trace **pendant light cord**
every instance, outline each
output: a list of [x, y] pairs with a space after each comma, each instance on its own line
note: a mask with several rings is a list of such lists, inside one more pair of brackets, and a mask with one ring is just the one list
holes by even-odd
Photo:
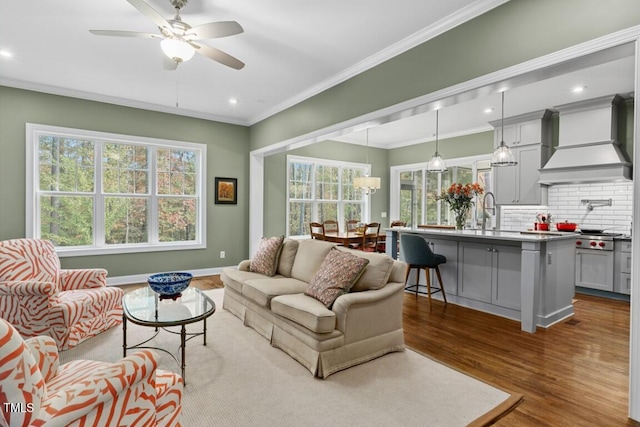
[[439, 126], [439, 109], [436, 109], [436, 155], [439, 155], [438, 144]]
[[502, 98], [501, 105], [501, 145], [502, 145], [506, 144], [504, 142], [504, 89], [501, 93]]

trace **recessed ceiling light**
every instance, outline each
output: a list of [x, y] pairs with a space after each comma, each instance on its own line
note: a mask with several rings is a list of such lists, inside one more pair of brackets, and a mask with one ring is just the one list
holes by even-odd
[[579, 93], [583, 92], [586, 88], [586, 86], [577, 86], [572, 89], [573, 94], [574, 93]]
[[234, 98], [230, 98], [229, 101], [229, 103], [234, 105], [237, 104], [238, 104], [238, 99]]
[[9, 51], [4, 49], [0, 49], [0, 56], [4, 57], [9, 58], [13, 57], [13, 54]]
[[494, 109], [490, 107], [488, 109], [487, 107], [484, 111], [485, 114], [489, 114], [494, 111]]

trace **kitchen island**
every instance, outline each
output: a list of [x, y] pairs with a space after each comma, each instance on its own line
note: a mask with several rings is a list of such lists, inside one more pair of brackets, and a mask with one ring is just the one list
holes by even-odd
[[[407, 233], [422, 235], [430, 244], [433, 252], [447, 256], [447, 261], [440, 268], [448, 301], [460, 305], [520, 321], [522, 330], [533, 334], [538, 326], [546, 328], [574, 314], [572, 300], [574, 296], [575, 256], [575, 233], [481, 230], [454, 230], [432, 229], [389, 228], [385, 230], [387, 253], [394, 258], [402, 259], [402, 253], [398, 254], [398, 242], [401, 235]], [[409, 284], [415, 283], [415, 277], [410, 277]]]

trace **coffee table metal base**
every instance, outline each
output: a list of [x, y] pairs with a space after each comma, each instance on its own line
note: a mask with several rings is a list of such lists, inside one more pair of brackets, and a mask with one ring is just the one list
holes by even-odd
[[[137, 344], [131, 346], [127, 346], [127, 317], [123, 314], [123, 357], [127, 357], [127, 350], [136, 349], [150, 349], [164, 352], [165, 353], [172, 357], [181, 368], [181, 373], [185, 386], [186, 384], [186, 378], [185, 374], [186, 364], [186, 342], [198, 336], [203, 335], [203, 345], [207, 346], [206, 337], [206, 317], [203, 321], [203, 328], [202, 332], [186, 333], [186, 324], [180, 325], [180, 332], [173, 331], [163, 327], [156, 327], [155, 332], [151, 337]], [[180, 354], [179, 358], [172, 352], [163, 348], [144, 345], [146, 344], [154, 339], [160, 333], [160, 329], [172, 334], [180, 335], [180, 344], [179, 346]]]

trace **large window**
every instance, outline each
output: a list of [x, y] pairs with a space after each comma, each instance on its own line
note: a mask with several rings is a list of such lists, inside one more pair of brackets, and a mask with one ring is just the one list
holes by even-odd
[[206, 145], [111, 134], [81, 130], [29, 124], [27, 128], [27, 235], [51, 240], [62, 255], [82, 255], [139, 251], [203, 248], [205, 234], [204, 223], [206, 201], [202, 190], [205, 176]]
[[[392, 168], [391, 214], [393, 218], [398, 218], [411, 227], [423, 224], [442, 225], [455, 225], [455, 219], [447, 204], [437, 199], [442, 190], [447, 189], [453, 182], [463, 184], [478, 182], [487, 191], [492, 191], [491, 180], [491, 169], [489, 165], [489, 160], [481, 156], [477, 158], [453, 159], [447, 160], [448, 171], [443, 174], [426, 172], [426, 164], [418, 164]], [[481, 224], [483, 215], [490, 219], [495, 213], [492, 205], [487, 207], [487, 212], [483, 212], [481, 200], [479, 197], [469, 215], [468, 222], [472, 223]]]
[[288, 167], [287, 176], [288, 187], [287, 230], [287, 236], [303, 236], [309, 234], [309, 223], [313, 221], [337, 220], [339, 224], [345, 224], [346, 220], [353, 219], [368, 223], [369, 217], [367, 199], [361, 190], [354, 188], [353, 183], [355, 177], [363, 176], [366, 170], [366, 165], [294, 156], [287, 156], [287, 163]]

